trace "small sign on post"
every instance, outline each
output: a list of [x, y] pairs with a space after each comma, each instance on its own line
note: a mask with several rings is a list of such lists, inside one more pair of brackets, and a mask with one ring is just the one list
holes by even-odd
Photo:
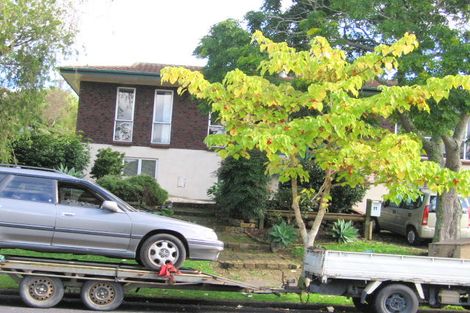
[[382, 203], [381, 201], [376, 200], [372, 200], [371, 203], [371, 213], [370, 215], [374, 217], [379, 217], [381, 213]]
[[366, 210], [366, 217], [364, 227], [364, 236], [365, 240], [372, 240], [372, 236], [373, 230], [375, 226], [375, 220], [371, 219], [371, 217], [376, 217], [380, 216], [381, 212], [382, 202], [380, 201], [375, 200], [367, 199]]

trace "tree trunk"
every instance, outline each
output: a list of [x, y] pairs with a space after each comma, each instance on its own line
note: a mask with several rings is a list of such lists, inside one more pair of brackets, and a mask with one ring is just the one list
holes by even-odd
[[308, 237], [307, 233], [306, 226], [301, 215], [299, 200], [300, 196], [298, 194], [298, 188], [297, 179], [291, 179], [291, 184], [292, 202], [291, 206], [294, 212], [295, 217], [297, 225], [300, 231], [301, 237], [305, 247], [307, 247]]
[[[437, 242], [447, 240], [454, 240], [459, 238], [460, 230], [460, 221], [462, 212], [459, 200], [458, 195], [454, 189], [443, 193], [439, 198], [438, 205], [436, 211], [436, 221], [435, 232], [433, 242]], [[469, 115], [464, 114], [459, 121], [454, 131], [453, 136], [441, 136], [444, 143], [446, 156], [445, 163], [445, 167], [456, 172], [460, 171], [461, 166], [460, 153], [461, 147], [469, 120]]]
[[325, 214], [329, 205], [330, 195], [332, 184], [332, 175], [331, 171], [326, 171], [324, 183], [322, 187], [323, 189], [321, 193], [320, 203], [318, 212], [311, 229], [308, 234], [308, 238], [307, 243], [305, 246], [306, 248], [313, 247], [316, 237], [318, 233]]

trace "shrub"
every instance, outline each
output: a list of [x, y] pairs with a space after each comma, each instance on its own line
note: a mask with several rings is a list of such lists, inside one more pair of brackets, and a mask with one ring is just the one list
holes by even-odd
[[120, 176], [124, 167], [124, 153], [119, 153], [121, 152], [114, 151], [110, 148], [106, 148], [102, 149], [99, 149], [92, 169], [90, 173], [96, 180], [107, 175], [113, 175]]
[[123, 178], [119, 176], [111, 175], [107, 175], [97, 180], [97, 183], [125, 201], [135, 203], [141, 206], [153, 207], [156, 206], [161, 205], [168, 199], [168, 194], [166, 190], [162, 189], [155, 179], [149, 176], [145, 175], [134, 176], [126, 178]]
[[331, 229], [331, 236], [338, 242], [343, 243], [347, 243], [352, 242], [357, 240], [358, 236], [358, 229], [353, 226], [351, 221], [337, 220], [333, 225]]
[[218, 183], [209, 189], [209, 194], [213, 196], [217, 205], [223, 213], [232, 218], [249, 219], [264, 217], [268, 196], [268, 185], [269, 179], [265, 173], [265, 156], [259, 152], [253, 151], [250, 159], [240, 158], [241, 159], [228, 158], [223, 161], [218, 171]]
[[76, 171], [82, 174], [89, 162], [89, 148], [87, 143], [82, 142], [82, 136], [77, 134], [50, 132], [42, 130], [38, 130], [30, 135], [21, 137], [12, 144], [14, 156], [18, 164], [41, 167], [52, 168], [56, 168], [62, 166]]
[[277, 244], [279, 244], [284, 247], [288, 247], [291, 244], [297, 240], [298, 236], [297, 230], [292, 226], [288, 224], [283, 220], [279, 223], [274, 225], [273, 226], [269, 232], [269, 236], [272, 243]]
[[[336, 185], [332, 188], [331, 195], [331, 202], [328, 210], [329, 212], [340, 213], [349, 210], [356, 203], [362, 200], [366, 192], [366, 188], [362, 186], [353, 187]], [[313, 211], [318, 210], [318, 204], [310, 201], [308, 189], [319, 190], [323, 184], [324, 172], [313, 160], [308, 161], [304, 161], [305, 167], [309, 171], [310, 181], [299, 184], [299, 192], [301, 196], [300, 205], [301, 210], [306, 211]], [[280, 185], [278, 191], [270, 202], [269, 204], [270, 208], [277, 209], [290, 210], [292, 199], [290, 183], [285, 183]], [[336, 180], [333, 184], [337, 184]]]

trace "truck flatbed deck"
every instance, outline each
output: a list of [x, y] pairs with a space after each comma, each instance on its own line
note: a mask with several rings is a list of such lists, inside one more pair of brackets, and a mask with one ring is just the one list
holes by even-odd
[[68, 261], [64, 260], [14, 256], [6, 256], [0, 264], [0, 274], [7, 274], [20, 282], [20, 294], [24, 302], [29, 306], [45, 308], [56, 305], [62, 298], [65, 287], [80, 288], [82, 300], [88, 308], [96, 310], [112, 310], [116, 308], [122, 303], [124, 295], [124, 288], [136, 288], [141, 287], [182, 289], [183, 288], [226, 291], [240, 291], [262, 293], [269, 293], [270, 289], [264, 289], [215, 275], [203, 273], [192, 269], [180, 269], [180, 273], [174, 274], [170, 277], [161, 277], [157, 272], [138, 266], [116, 263], [102, 263], [78, 261]]

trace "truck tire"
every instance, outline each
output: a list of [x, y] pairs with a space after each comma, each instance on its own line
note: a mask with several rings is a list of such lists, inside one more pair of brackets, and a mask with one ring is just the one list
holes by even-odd
[[122, 286], [120, 283], [109, 281], [95, 281], [91, 280], [84, 283], [81, 289], [81, 298], [86, 307], [92, 310], [106, 311], [110, 311], [115, 309], [119, 307], [123, 301], [124, 295], [124, 291]]
[[387, 286], [380, 290], [375, 298], [374, 303], [374, 308], [377, 313], [416, 313], [418, 309], [419, 302], [417, 297], [415, 293], [412, 289], [405, 285], [399, 284], [392, 284]]
[[364, 303], [361, 303], [361, 299], [358, 297], [354, 297], [353, 296], [352, 301], [356, 309], [361, 312], [366, 313], [375, 313], [374, 308], [372, 304], [368, 302]]
[[163, 233], [154, 235], [145, 240], [140, 250], [140, 259], [146, 268], [157, 270], [164, 265], [166, 261], [171, 261], [176, 268], [180, 267], [186, 258], [186, 251], [182, 242], [176, 237], [172, 235]]
[[26, 305], [37, 308], [49, 308], [55, 306], [62, 300], [64, 293], [64, 287], [62, 281], [58, 278], [52, 277], [30, 276], [25, 276], [21, 281], [19, 287], [19, 291], [21, 298]]
[[419, 245], [422, 243], [422, 239], [419, 236], [416, 230], [413, 226], [409, 226], [407, 229], [406, 234], [407, 241], [410, 245], [415, 246]]

